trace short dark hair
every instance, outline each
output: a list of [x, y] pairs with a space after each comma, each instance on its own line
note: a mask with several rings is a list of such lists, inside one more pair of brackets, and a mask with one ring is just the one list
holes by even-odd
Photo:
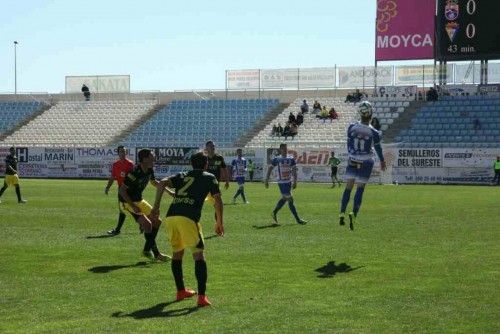
[[202, 152], [201, 151], [192, 155], [190, 159], [191, 164], [194, 170], [195, 169], [204, 169], [208, 161], [208, 157]]
[[211, 144], [214, 145], [214, 142], [212, 140], [208, 140], [205, 145], [205, 147]]
[[148, 157], [148, 156], [152, 154], [152, 150], [147, 148], [143, 148], [145, 149], [141, 149], [138, 153], [138, 157], [139, 163], [143, 162], [144, 159]]
[[118, 152], [122, 149], [126, 149], [125, 148], [123, 145], [119, 145], [117, 148], [117, 152]]
[[15, 147], [13, 146], [9, 148], [9, 151], [15, 150]]

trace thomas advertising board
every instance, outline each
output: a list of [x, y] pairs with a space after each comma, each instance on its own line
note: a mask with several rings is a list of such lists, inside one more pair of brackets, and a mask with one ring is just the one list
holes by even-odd
[[[77, 165], [79, 177], [97, 178], [104, 177], [109, 177], [112, 164], [119, 158], [116, 147], [103, 147], [101, 148], [75, 148], [75, 160]], [[135, 156], [135, 147], [128, 150], [128, 153], [127, 157], [133, 161]]]

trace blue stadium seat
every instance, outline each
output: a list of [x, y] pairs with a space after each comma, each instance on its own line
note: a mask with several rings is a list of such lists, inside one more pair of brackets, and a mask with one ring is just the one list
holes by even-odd
[[279, 103], [279, 100], [235, 99], [225, 100], [217, 99], [213, 100], [175, 100], [163, 108], [147, 122], [138, 127], [123, 142], [133, 142], [138, 135], [145, 133], [153, 134], [147, 138], [145, 144], [150, 145], [156, 142], [162, 145], [177, 146], [200, 146], [209, 138], [213, 139], [219, 147], [228, 147], [268, 111]]
[[[457, 97], [449, 96], [435, 102], [428, 102], [420, 109], [412, 120], [410, 126], [407, 131], [402, 130], [396, 140], [409, 141], [414, 148], [417, 141], [421, 141], [421, 144], [438, 145], [445, 147], [453, 147], [448, 145], [460, 145], [456, 147], [479, 147], [476, 145], [492, 145], [491, 147], [500, 147], [500, 98], [494, 98], [482, 96], [463, 96]], [[477, 117], [481, 123], [481, 130], [473, 130], [473, 121]]]
[[37, 112], [43, 107], [43, 103], [27, 101], [25, 102], [21, 101], [15, 102], [8, 101], [6, 102], [0, 102], [0, 134], [4, 133], [8, 131], [16, 126], [21, 122], [26, 119], [30, 117]]

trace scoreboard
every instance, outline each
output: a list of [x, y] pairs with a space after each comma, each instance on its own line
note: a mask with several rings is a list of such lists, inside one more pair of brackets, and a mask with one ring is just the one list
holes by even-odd
[[437, 3], [436, 37], [437, 41], [436, 46], [436, 59], [441, 61], [456, 60], [473, 60], [500, 59], [500, 0], [438, 0]]

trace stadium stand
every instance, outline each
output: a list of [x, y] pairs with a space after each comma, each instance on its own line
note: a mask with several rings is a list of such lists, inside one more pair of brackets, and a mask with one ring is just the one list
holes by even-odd
[[37, 112], [41, 111], [45, 104], [41, 102], [33, 101], [9, 101], [7, 102], [0, 102], [0, 138], [11, 130], [15, 128], [18, 124], [28, 119], [37, 113]]
[[405, 110], [410, 104], [410, 100], [402, 98], [396, 98], [390, 99], [386, 98], [374, 97], [369, 99], [373, 106], [374, 110], [374, 117], [378, 118], [380, 122], [382, 131], [386, 131], [393, 124], [394, 120], [398, 118]]
[[191, 146], [198, 147], [209, 139], [214, 140], [219, 147], [231, 147], [236, 140], [267, 112], [280, 104], [278, 99], [213, 99], [211, 100], [175, 100], [162, 108], [152, 117], [148, 121], [137, 128], [120, 142], [126, 145], [145, 146]]
[[111, 143], [113, 139], [151, 111], [156, 102], [152, 100], [108, 100], [106, 101], [60, 101], [24, 126], [5, 138], [2, 144], [11, 145], [21, 145], [53, 147], [90, 146], [103, 146]]
[[357, 119], [356, 105], [352, 104], [348, 104], [337, 98], [314, 98], [302, 97], [296, 99], [281, 113], [252, 138], [245, 146], [248, 147], [264, 147], [268, 145], [276, 145], [285, 141], [285, 137], [277, 137], [271, 135], [273, 125], [280, 123], [283, 126], [287, 123], [290, 112], [297, 114], [304, 99], [311, 102], [317, 100], [322, 105], [326, 105], [328, 109], [332, 107], [340, 114], [340, 118], [332, 121], [328, 120], [324, 122], [316, 117], [311, 108], [309, 112], [304, 114], [304, 122], [299, 127], [298, 135], [293, 138], [288, 137], [287, 142], [295, 147], [310, 147], [330, 145], [338, 143], [345, 143], [346, 139], [345, 131], [348, 125]]
[[[479, 96], [446, 96], [435, 102], [427, 102], [419, 111], [408, 129], [403, 129], [396, 138], [396, 142], [400, 142], [403, 147], [442, 147], [491, 148], [498, 147], [500, 143], [500, 95], [491, 95]], [[475, 128], [474, 124], [476, 119], [479, 125]]]

